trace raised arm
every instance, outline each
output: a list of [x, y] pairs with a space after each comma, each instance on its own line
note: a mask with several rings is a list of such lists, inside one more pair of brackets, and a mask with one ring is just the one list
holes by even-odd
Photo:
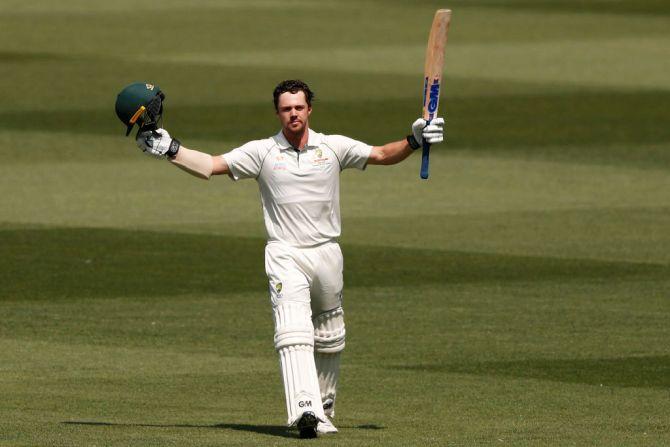
[[182, 146], [176, 156], [169, 158], [170, 162], [185, 171], [199, 178], [208, 179], [213, 175], [229, 174], [230, 172], [228, 165], [222, 156], [215, 156], [194, 150], [189, 149]]
[[368, 164], [379, 165], [390, 165], [398, 163], [404, 160], [415, 150], [421, 147], [423, 139], [432, 144], [435, 144], [443, 141], [443, 132], [444, 122], [443, 118], [434, 118], [429, 125], [426, 125], [426, 121], [419, 117], [412, 125], [412, 134], [405, 139], [389, 143], [382, 146], [377, 146], [373, 147], [368, 160]]
[[410, 155], [413, 151], [413, 150], [406, 138], [395, 142], [388, 143], [382, 146], [375, 146], [373, 147], [368, 160], [368, 164], [377, 165], [390, 165], [398, 163], [402, 161]]
[[154, 131], [139, 132], [137, 139], [137, 144], [146, 154], [162, 158], [167, 158], [172, 164], [189, 173], [197, 177], [204, 179], [209, 179], [212, 175], [229, 174], [230, 170], [225, 160], [222, 156], [215, 156], [195, 150], [189, 149], [181, 145], [179, 141], [172, 138], [166, 130], [162, 129]]

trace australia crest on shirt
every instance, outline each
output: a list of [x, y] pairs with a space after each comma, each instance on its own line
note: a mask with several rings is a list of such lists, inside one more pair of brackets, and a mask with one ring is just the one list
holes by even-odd
[[320, 148], [316, 148], [318, 149], [315, 149], [312, 155], [312, 165], [316, 167], [322, 167], [326, 166], [329, 162], [330, 158], [326, 155], [324, 153], [322, 149]]

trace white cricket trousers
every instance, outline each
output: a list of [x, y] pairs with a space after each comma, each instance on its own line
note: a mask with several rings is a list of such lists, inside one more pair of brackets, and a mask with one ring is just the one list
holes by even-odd
[[[343, 262], [341, 250], [337, 242], [331, 242], [314, 247], [298, 248], [275, 242], [266, 245], [265, 260], [266, 271], [269, 281], [269, 288], [275, 326], [274, 344], [279, 355], [280, 367], [285, 391], [287, 415], [287, 425], [294, 426], [305, 411], [312, 411], [318, 419], [325, 421], [323, 403], [326, 396], [334, 399], [339, 365], [339, 353], [344, 347], [344, 326], [342, 310]], [[315, 343], [315, 328], [313, 317], [318, 321], [318, 344]], [[317, 353], [318, 365], [315, 359], [315, 344], [318, 349], [329, 354]]]
[[292, 247], [278, 242], [271, 242], [266, 245], [265, 254], [265, 267], [269, 282], [270, 298], [274, 307], [285, 301], [301, 302], [310, 304], [313, 316], [340, 307], [342, 303], [343, 277], [343, 259], [341, 250], [337, 242], [330, 242], [313, 247], [305, 248]]

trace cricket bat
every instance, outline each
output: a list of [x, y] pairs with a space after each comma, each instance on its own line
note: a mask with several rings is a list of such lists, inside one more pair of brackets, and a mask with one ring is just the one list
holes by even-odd
[[[435, 14], [430, 32], [427, 46], [424, 70], [423, 113], [423, 118], [429, 123], [433, 118], [437, 117], [444, 62], [444, 56], [448, 31], [451, 19], [451, 10], [447, 9], [438, 9]], [[420, 175], [422, 179], [427, 179], [429, 175], [429, 162], [430, 144], [424, 141], [422, 149], [422, 159]]]

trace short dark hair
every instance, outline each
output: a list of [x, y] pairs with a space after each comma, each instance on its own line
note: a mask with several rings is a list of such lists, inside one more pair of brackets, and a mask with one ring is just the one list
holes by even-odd
[[312, 92], [307, 84], [300, 80], [286, 80], [279, 83], [275, 89], [273, 93], [275, 110], [278, 111], [278, 100], [280, 95], [287, 92], [294, 94], [301, 90], [304, 93], [306, 100], [308, 106], [311, 107], [311, 104], [314, 97], [314, 93]]

